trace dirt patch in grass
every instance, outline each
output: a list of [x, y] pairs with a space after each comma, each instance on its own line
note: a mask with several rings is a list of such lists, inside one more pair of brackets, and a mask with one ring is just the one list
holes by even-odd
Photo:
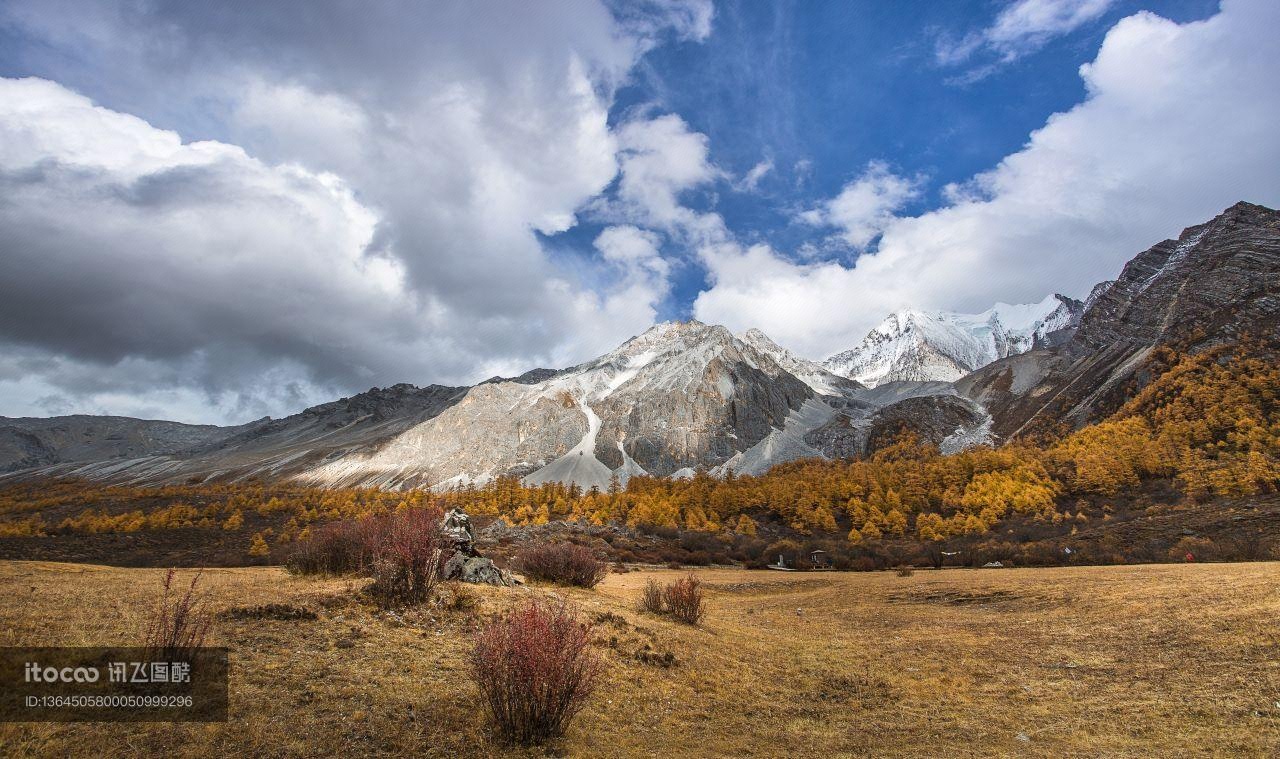
[[792, 593], [803, 590], [809, 590], [830, 587], [835, 584], [833, 580], [809, 578], [805, 579], [771, 581], [765, 580], [741, 582], [705, 582], [704, 587], [708, 590], [722, 593], [741, 594], [764, 594], [785, 592]]
[[227, 609], [219, 614], [220, 619], [243, 620], [313, 621], [319, 618], [316, 612], [306, 607], [280, 603], [269, 603], [252, 606], [238, 606]]
[[890, 705], [897, 699], [897, 693], [894, 687], [884, 678], [877, 676], [869, 670], [855, 674], [830, 673], [821, 678], [814, 691], [815, 698], [829, 702], [836, 702], [863, 708], [878, 708]]
[[1000, 589], [922, 588], [889, 593], [885, 598], [887, 602], [898, 604], [915, 604], [960, 607], [1001, 607], [1018, 606], [1026, 608], [1050, 608], [1070, 603], [1074, 599], [1069, 595], [1048, 595]]
[[1014, 592], [1001, 590], [983, 591], [974, 591], [951, 589], [944, 590], [922, 590], [891, 594], [886, 598], [892, 603], [940, 604], [954, 606], [985, 605], [1027, 600]]

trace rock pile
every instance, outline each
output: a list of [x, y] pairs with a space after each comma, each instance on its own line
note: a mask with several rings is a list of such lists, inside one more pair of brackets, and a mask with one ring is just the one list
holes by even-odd
[[444, 517], [443, 530], [446, 540], [452, 542], [453, 554], [444, 566], [442, 573], [445, 580], [455, 579], [463, 582], [501, 586], [512, 586], [518, 582], [507, 572], [497, 567], [491, 559], [480, 556], [475, 546], [475, 534], [470, 519], [466, 513], [458, 509], [451, 509]]

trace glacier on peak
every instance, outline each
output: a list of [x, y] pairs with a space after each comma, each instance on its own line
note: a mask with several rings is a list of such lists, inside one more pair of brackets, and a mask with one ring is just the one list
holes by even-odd
[[868, 334], [857, 347], [835, 354], [820, 364], [830, 372], [872, 387], [891, 381], [953, 381], [998, 359], [1024, 352], [1051, 340], [1054, 333], [1074, 326], [1083, 310], [1082, 302], [1060, 295], [1050, 295], [1038, 303], [1024, 304], [999, 303], [978, 314], [902, 309], [891, 314]]

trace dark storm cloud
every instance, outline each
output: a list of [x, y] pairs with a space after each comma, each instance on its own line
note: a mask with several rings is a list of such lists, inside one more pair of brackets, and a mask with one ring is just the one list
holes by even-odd
[[14, 53], [28, 72], [59, 82], [6, 80], [0, 173], [0, 341], [55, 361], [0, 390], [1, 414], [36, 397], [99, 398], [126, 393], [146, 404], [169, 392], [175, 414], [202, 420], [239, 417], [249, 408], [295, 410], [299, 401], [400, 381], [473, 381], [489, 374], [581, 359], [643, 329], [662, 295], [660, 283], [624, 305], [574, 282], [550, 263], [533, 232], [565, 229], [576, 209], [610, 184], [618, 167], [606, 113], [612, 92], [641, 52], [663, 35], [703, 35], [707, 14], [664, 2], [621, 27], [600, 4], [346, 3], [98, 3], [65, 1], [8, 4], [0, 13], [28, 44]]

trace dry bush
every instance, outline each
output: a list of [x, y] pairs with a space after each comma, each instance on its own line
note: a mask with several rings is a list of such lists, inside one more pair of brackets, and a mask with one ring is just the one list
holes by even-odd
[[399, 510], [391, 515], [370, 569], [374, 580], [369, 592], [385, 605], [412, 605], [428, 600], [441, 579], [443, 565], [448, 558], [449, 541], [443, 530], [443, 512], [438, 506]]
[[1223, 557], [1235, 561], [1263, 561], [1276, 555], [1276, 544], [1260, 532], [1249, 532], [1223, 541], [1219, 547]]
[[480, 605], [480, 598], [474, 590], [459, 582], [454, 582], [452, 591], [445, 604], [445, 608], [451, 611], [462, 613], [470, 613]]
[[522, 551], [516, 559], [516, 567], [527, 576], [535, 580], [585, 588], [593, 588], [607, 576], [609, 568], [607, 563], [596, 558], [589, 548], [569, 543], [533, 546]]
[[686, 563], [695, 566], [708, 566], [714, 563], [714, 557], [708, 551], [696, 551], [688, 554], [686, 558]]
[[649, 579], [641, 593], [640, 606], [641, 611], [645, 611], [657, 614], [661, 614], [665, 612], [663, 587], [654, 579]]
[[443, 532], [443, 510], [437, 506], [403, 508], [388, 514], [369, 515], [359, 519], [333, 523], [314, 529], [306, 538], [296, 541], [286, 565], [290, 571], [300, 574], [331, 574], [364, 573], [374, 578], [369, 592], [385, 605], [411, 605], [427, 600], [441, 579], [441, 568], [450, 555], [450, 542]]
[[1213, 541], [1207, 538], [1195, 537], [1184, 537], [1168, 551], [1170, 559], [1176, 562], [1191, 561], [1199, 562], [1219, 560], [1219, 552]]
[[175, 569], [169, 569], [163, 582], [161, 595], [151, 616], [144, 638], [144, 646], [148, 658], [165, 661], [192, 661], [197, 650], [203, 646], [213, 621], [213, 616], [203, 595], [196, 591], [202, 573], [198, 571], [185, 591], [179, 591], [173, 587]]
[[286, 568], [293, 573], [331, 575], [351, 573], [366, 570], [373, 562], [387, 534], [392, 517], [381, 515], [370, 515], [358, 520], [349, 520], [332, 523], [312, 529], [306, 538], [296, 541], [286, 563]]
[[701, 587], [702, 583], [692, 573], [664, 587], [662, 595], [666, 613], [681, 622], [692, 625], [697, 625], [705, 615], [706, 609], [705, 594]]
[[580, 622], [575, 611], [563, 603], [552, 607], [540, 601], [531, 601], [488, 625], [479, 634], [469, 660], [470, 676], [482, 693], [485, 709], [502, 741], [529, 745], [560, 737], [599, 683], [602, 664], [590, 647], [590, 627]]
[[225, 610], [218, 615], [220, 618], [235, 620], [261, 620], [266, 619], [284, 621], [316, 621], [319, 617], [316, 612], [304, 606], [280, 603], [269, 603], [249, 606], [237, 606]]

